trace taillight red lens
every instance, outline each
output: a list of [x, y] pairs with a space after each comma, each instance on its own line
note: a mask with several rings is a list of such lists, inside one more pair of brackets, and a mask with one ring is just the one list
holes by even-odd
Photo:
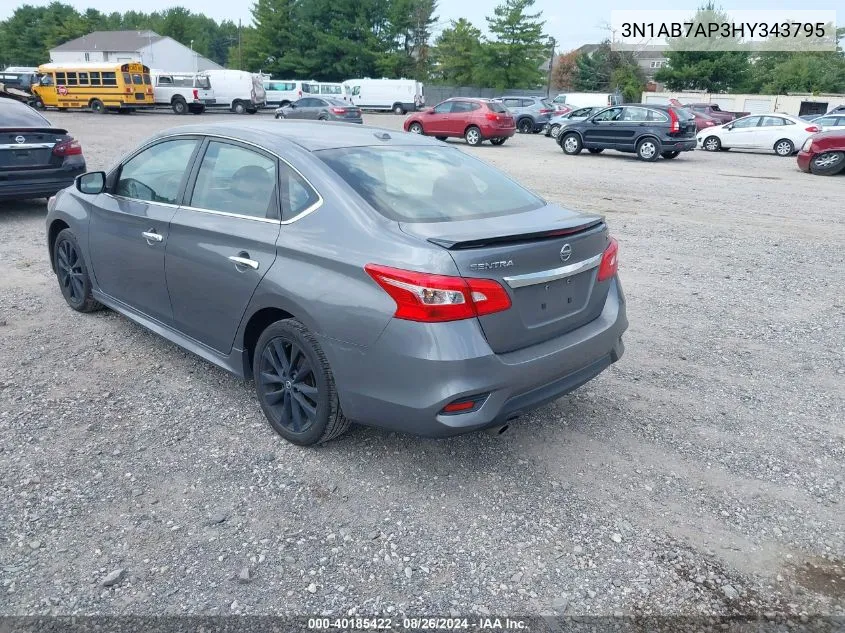
[[820, 131], [820, 128], [816, 126], [812, 126], [805, 128], [805, 131], [813, 133], [816, 133]]
[[611, 278], [618, 272], [618, 242], [612, 237], [608, 246], [604, 251], [599, 268], [597, 281], [603, 281]]
[[52, 153], [53, 155], [62, 157], [74, 155], [82, 155], [82, 149], [80, 143], [74, 139], [70, 139], [57, 144], [53, 148]]
[[199, 100], [198, 89], [193, 89], [193, 99], [195, 100]]
[[538, 112], [541, 114], [548, 114], [553, 112], [555, 110], [549, 109], [542, 109]]
[[677, 115], [671, 107], [668, 111], [670, 116], [670, 133], [676, 133], [680, 131], [679, 119]]
[[425, 322], [442, 322], [471, 318], [509, 309], [511, 305], [510, 297], [505, 290], [496, 280], [467, 278], [416, 272], [367, 263], [365, 270], [394, 300], [398, 306], [393, 316], [401, 319]]
[[501, 116], [495, 113], [489, 112], [485, 114], [485, 116], [486, 120], [493, 121], [499, 121]]
[[340, 107], [333, 107], [329, 110], [333, 113], [339, 115], [344, 114], [348, 111], [344, 108]]

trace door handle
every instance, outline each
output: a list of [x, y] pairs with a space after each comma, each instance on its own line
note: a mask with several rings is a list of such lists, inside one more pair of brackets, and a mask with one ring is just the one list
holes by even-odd
[[153, 230], [142, 232], [142, 235], [149, 245], [151, 245], [155, 242], [160, 242], [163, 240], [163, 236], [159, 234]]
[[259, 262], [249, 258], [248, 253], [241, 253], [241, 255], [247, 255], [245, 256], [229, 256], [228, 259], [234, 263], [235, 263], [236, 267], [248, 267], [256, 271], [259, 267]]

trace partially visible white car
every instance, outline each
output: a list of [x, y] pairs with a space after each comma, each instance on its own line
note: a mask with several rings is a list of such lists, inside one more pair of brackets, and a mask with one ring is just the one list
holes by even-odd
[[811, 121], [814, 124], [821, 127], [823, 131], [836, 130], [845, 130], [845, 110], [844, 112], [833, 114], [827, 114], [816, 118]]
[[783, 157], [790, 156], [799, 150], [807, 138], [822, 130], [817, 124], [793, 116], [780, 113], [770, 113], [743, 117], [722, 125], [704, 129], [697, 134], [698, 146], [708, 151], [715, 151], [733, 149], [768, 149]]

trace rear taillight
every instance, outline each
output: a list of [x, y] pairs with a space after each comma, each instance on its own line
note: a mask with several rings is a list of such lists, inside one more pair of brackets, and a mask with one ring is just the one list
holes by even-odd
[[367, 264], [364, 270], [396, 301], [397, 307], [394, 316], [401, 319], [426, 322], [440, 322], [466, 319], [506, 310], [511, 307], [511, 300], [505, 289], [496, 280], [467, 278], [416, 272], [373, 264]]
[[489, 112], [485, 114], [485, 115], [486, 120], [493, 121], [497, 121], [501, 120], [500, 115], [495, 113]]
[[53, 147], [52, 154], [55, 156], [63, 157], [75, 155], [82, 155], [82, 149], [80, 143], [74, 139], [70, 139], [59, 143], [58, 143]]
[[329, 110], [334, 114], [339, 115], [346, 114], [347, 111], [346, 108], [338, 107], [333, 107]]
[[554, 110], [552, 109], [542, 109], [538, 112], [541, 114], [548, 114], [554, 112]]
[[605, 250], [603, 254], [598, 273], [597, 281], [603, 281], [611, 278], [618, 272], [618, 242], [612, 237], [608, 246]]
[[670, 133], [676, 133], [680, 131], [680, 126], [679, 119], [677, 115], [671, 107], [668, 111], [670, 116]]
[[193, 89], [193, 98], [195, 101], [199, 100], [199, 96], [198, 91], [197, 89]]
[[804, 131], [812, 133], [816, 133], [820, 131], [820, 128], [816, 126], [810, 126], [804, 129], [806, 130]]

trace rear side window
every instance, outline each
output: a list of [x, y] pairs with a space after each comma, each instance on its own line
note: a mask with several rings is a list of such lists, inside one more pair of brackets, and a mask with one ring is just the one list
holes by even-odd
[[377, 211], [389, 219], [402, 222], [445, 222], [494, 217], [519, 213], [539, 208], [545, 204], [541, 199], [512, 181], [501, 172], [458, 150], [449, 148], [395, 147], [359, 147], [319, 151], [315, 153]]
[[74, 86], [78, 85], [76, 72], [67, 72], [66, 77], [67, 75], [67, 85], [70, 86]]
[[468, 102], [460, 101], [453, 102], [451, 113], [464, 113], [469, 112], [473, 109], [472, 107], [472, 103]]
[[766, 116], [762, 118], [760, 125], [765, 127], [782, 126], [786, 124], [785, 120], [779, 117]]
[[92, 71], [90, 74], [90, 81], [92, 86], [101, 86], [101, 77], [100, 72]]
[[264, 155], [236, 145], [211, 141], [203, 158], [190, 201], [192, 207], [260, 218], [278, 217], [275, 208], [276, 173], [275, 161]]
[[21, 103], [7, 99], [0, 99], [0, 127], [51, 127], [50, 122], [33, 109]]

